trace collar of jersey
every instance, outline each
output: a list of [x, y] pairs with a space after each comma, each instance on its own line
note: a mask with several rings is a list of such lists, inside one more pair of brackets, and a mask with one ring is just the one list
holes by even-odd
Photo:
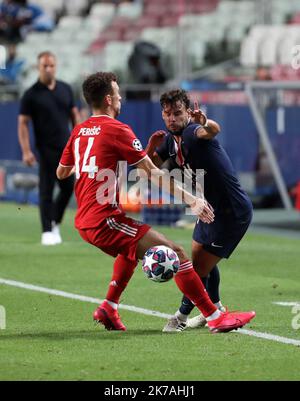
[[114, 118], [108, 115], [92, 115], [91, 118], [92, 118], [107, 117], [112, 119]]

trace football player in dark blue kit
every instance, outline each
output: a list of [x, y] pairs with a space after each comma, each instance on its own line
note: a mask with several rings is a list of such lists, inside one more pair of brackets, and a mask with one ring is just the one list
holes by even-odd
[[[193, 264], [203, 281], [212, 300], [218, 308], [223, 309], [220, 299], [219, 292], [220, 275], [217, 265], [223, 257], [228, 259], [245, 234], [251, 222], [252, 216], [252, 204], [247, 195], [241, 187], [231, 162], [226, 152], [215, 138], [220, 131], [220, 127], [215, 121], [207, 119], [195, 103], [196, 110], [190, 111], [190, 100], [185, 90], [174, 90], [161, 95], [162, 116], [168, 132], [160, 131], [153, 134], [149, 141], [146, 151], [158, 168], [168, 159], [173, 167], [180, 168], [183, 172], [187, 169], [192, 170], [195, 180], [196, 178], [196, 170], [204, 170], [204, 196], [208, 203], [213, 207], [215, 215], [215, 221], [209, 225], [197, 220], [193, 234], [192, 249]], [[194, 306], [188, 298], [184, 297], [180, 308], [168, 322], [164, 329], [165, 332], [179, 332], [188, 327], [194, 328], [203, 326], [207, 323], [201, 315], [191, 319], [187, 319]]]

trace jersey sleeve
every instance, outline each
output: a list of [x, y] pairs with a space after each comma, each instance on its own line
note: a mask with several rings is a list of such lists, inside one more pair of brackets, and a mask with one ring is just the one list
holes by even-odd
[[169, 159], [170, 155], [169, 157], [168, 137], [167, 136], [164, 140], [164, 141], [160, 147], [156, 148], [156, 152], [160, 158], [163, 162]]
[[115, 143], [119, 153], [120, 159], [128, 162], [131, 167], [137, 164], [147, 156], [146, 152], [145, 152], [141, 143], [134, 133], [128, 126], [123, 126], [120, 130]]
[[198, 124], [190, 124], [185, 130], [185, 131], [187, 134], [191, 134], [196, 136], [196, 133], [198, 129], [202, 128], [202, 125]]
[[60, 160], [59, 164], [63, 166], [64, 167], [73, 167], [75, 164], [73, 148], [73, 141], [74, 137], [73, 132], [69, 139], [67, 144], [65, 147]]
[[19, 114], [21, 115], [32, 116], [33, 112], [32, 107], [32, 102], [31, 98], [30, 93], [28, 90], [27, 92], [25, 92], [21, 100], [20, 105]]

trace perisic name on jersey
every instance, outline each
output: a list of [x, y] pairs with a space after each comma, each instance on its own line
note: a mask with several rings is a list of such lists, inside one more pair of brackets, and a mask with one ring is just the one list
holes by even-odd
[[92, 128], [87, 128], [85, 127], [80, 129], [78, 136], [82, 135], [83, 136], [95, 136], [99, 135], [101, 131], [101, 127], [99, 126], [95, 126]]

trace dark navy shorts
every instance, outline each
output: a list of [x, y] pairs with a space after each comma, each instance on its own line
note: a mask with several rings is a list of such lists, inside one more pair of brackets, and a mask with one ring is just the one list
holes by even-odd
[[236, 217], [231, 210], [216, 214], [214, 223], [206, 224], [200, 221], [196, 223], [193, 235], [193, 240], [204, 245], [203, 248], [210, 253], [221, 258], [229, 258], [245, 234], [252, 220], [252, 210], [250, 209], [248, 213], [240, 217]]

